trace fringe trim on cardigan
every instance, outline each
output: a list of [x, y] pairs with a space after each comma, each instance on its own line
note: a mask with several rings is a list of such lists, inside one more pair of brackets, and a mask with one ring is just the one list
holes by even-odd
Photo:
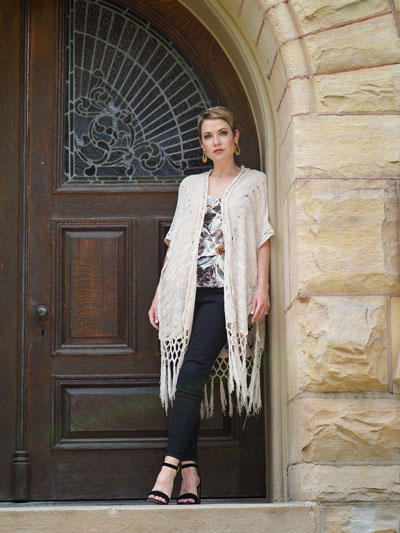
[[[223, 414], [233, 416], [233, 394], [236, 398], [236, 404], [239, 415], [244, 410], [247, 415], [258, 414], [262, 407], [260, 379], [260, 370], [263, 348], [260, 344], [261, 338], [256, 327], [255, 352], [250, 356], [247, 349], [248, 335], [235, 332], [235, 326], [230, 324], [226, 326], [228, 342], [228, 352], [226, 357], [226, 350], [222, 350], [215, 362], [208, 380], [204, 387], [204, 397], [201, 405], [200, 414], [201, 418], [212, 418], [214, 411], [214, 396], [215, 382], [219, 380], [219, 386], [220, 400]], [[179, 371], [182, 365], [190, 334], [187, 333], [183, 339], [170, 339], [161, 341], [161, 361], [160, 394], [161, 401], [167, 414], [169, 405], [174, 401]]]

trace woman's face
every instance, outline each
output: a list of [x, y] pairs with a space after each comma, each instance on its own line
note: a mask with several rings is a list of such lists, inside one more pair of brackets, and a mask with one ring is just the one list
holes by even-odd
[[213, 162], [227, 159], [233, 159], [235, 144], [239, 138], [239, 130], [236, 129], [234, 134], [228, 123], [222, 119], [206, 119], [202, 124], [201, 132], [202, 134], [200, 143], [207, 155]]

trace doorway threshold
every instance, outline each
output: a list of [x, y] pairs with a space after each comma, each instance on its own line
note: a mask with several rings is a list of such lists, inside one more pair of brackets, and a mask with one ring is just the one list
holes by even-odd
[[54, 502], [1, 503], [0, 508], [0, 531], [10, 533], [122, 533], [122, 531], [132, 533], [153, 533], [157, 531], [164, 533], [213, 533], [219, 532], [240, 533], [247, 531], [253, 533], [264, 533], [268, 531], [275, 533], [316, 533], [320, 531], [320, 505], [311, 502], [267, 503], [258, 499], [249, 500], [235, 499], [227, 500], [207, 499], [200, 505], [156, 505], [138, 500], [132, 501], [122, 500], [118, 502]]
[[[42, 501], [10, 502], [0, 502], [0, 508], [19, 507], [56, 507], [63, 506], [67, 507], [92, 506], [131, 506], [154, 505], [144, 500], [137, 499], [133, 500], [64, 500]], [[218, 505], [231, 504], [269, 504], [265, 498], [202, 498], [202, 504]], [[172, 499], [169, 505], [177, 505]]]

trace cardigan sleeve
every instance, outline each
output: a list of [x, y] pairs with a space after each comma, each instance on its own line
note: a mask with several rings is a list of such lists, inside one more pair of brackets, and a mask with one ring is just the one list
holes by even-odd
[[178, 229], [184, 211], [183, 204], [184, 186], [183, 181], [179, 184], [177, 204], [175, 211], [174, 216], [169, 229], [164, 239], [165, 244], [169, 246], [174, 239]]
[[263, 244], [272, 236], [275, 234], [274, 228], [272, 226], [269, 220], [268, 199], [267, 178], [264, 173], [264, 178], [260, 187], [261, 189], [259, 199], [260, 197], [260, 201], [259, 208], [257, 214], [257, 250]]

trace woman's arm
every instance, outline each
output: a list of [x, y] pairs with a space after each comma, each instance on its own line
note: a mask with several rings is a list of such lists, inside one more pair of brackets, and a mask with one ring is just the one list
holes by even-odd
[[269, 311], [270, 307], [269, 290], [269, 275], [270, 253], [270, 243], [268, 239], [259, 248], [257, 252], [257, 287], [253, 298], [251, 310], [253, 323], [265, 317], [265, 316]]

